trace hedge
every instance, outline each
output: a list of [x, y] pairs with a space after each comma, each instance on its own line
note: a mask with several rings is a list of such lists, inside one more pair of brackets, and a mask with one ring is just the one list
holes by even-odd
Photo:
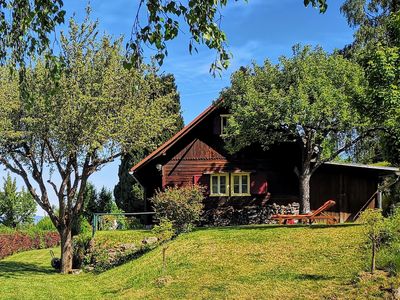
[[32, 234], [23, 232], [16, 231], [12, 233], [0, 233], [0, 259], [18, 252], [36, 249], [40, 249], [45, 248], [54, 247], [60, 244], [60, 238], [58, 232], [50, 231], [41, 232], [37, 232]]

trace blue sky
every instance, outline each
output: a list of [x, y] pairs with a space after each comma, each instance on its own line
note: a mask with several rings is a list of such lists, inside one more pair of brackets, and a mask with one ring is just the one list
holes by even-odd
[[[296, 43], [316, 45], [322, 46], [325, 50], [330, 51], [350, 43], [353, 37], [353, 30], [349, 28], [344, 17], [340, 13], [340, 5], [342, 1], [328, 0], [328, 9], [325, 14], [321, 14], [315, 9], [311, 7], [305, 8], [302, 0], [251, 0], [247, 2], [240, 0], [236, 2], [231, 0], [227, 7], [222, 10], [223, 18], [222, 26], [227, 35], [229, 48], [233, 55], [231, 66], [218, 77], [212, 77], [208, 71], [211, 63], [215, 57], [215, 52], [203, 47], [198, 47], [199, 53], [190, 55], [188, 51], [189, 34], [181, 33], [178, 39], [168, 43], [168, 55], [160, 71], [174, 74], [181, 98], [182, 112], [186, 125], [217, 98], [221, 89], [229, 85], [230, 75], [242, 65], [248, 65], [253, 61], [260, 64], [267, 58], [276, 63], [280, 55], [291, 55], [291, 48]], [[101, 31], [116, 36], [122, 35], [129, 37], [136, 12], [138, 0], [91, 0], [92, 17], [99, 20]], [[112, 190], [118, 179], [117, 173], [119, 161], [115, 161], [92, 176], [91, 180], [99, 189], [103, 185]], [[65, 0], [65, 8], [69, 17], [75, 11], [78, 19], [82, 19], [87, 1], [75, 0]], [[0, 169], [0, 185], [6, 172]], [[38, 209], [38, 214], [43, 215], [42, 211]], [[145, 52], [150, 55], [150, 51]]]

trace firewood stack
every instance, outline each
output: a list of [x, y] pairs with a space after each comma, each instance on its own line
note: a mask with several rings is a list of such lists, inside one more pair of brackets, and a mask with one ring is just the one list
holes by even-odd
[[219, 208], [209, 210], [204, 213], [201, 225], [206, 226], [224, 226], [237, 225], [260, 224], [269, 224], [276, 223], [276, 220], [271, 220], [271, 216], [275, 214], [299, 214], [299, 203], [295, 202], [286, 205], [278, 205], [275, 203], [264, 206], [246, 206], [242, 208], [235, 209], [234, 207], [230, 206], [219, 207]]

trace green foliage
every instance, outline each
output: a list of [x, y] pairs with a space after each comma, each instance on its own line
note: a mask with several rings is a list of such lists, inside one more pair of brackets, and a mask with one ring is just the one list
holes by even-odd
[[400, 165], [400, 133], [399, 129], [400, 119], [400, 95], [399, 90], [400, 66], [400, 3], [396, 0], [346, 0], [341, 9], [347, 19], [350, 26], [357, 28], [354, 43], [343, 52], [348, 52], [350, 57], [356, 60], [363, 66], [368, 82], [367, 97], [363, 104], [359, 106], [359, 110], [377, 124], [381, 131], [371, 142], [360, 147], [360, 151], [367, 160], [361, 162], [375, 162], [380, 159], [385, 159], [396, 165]]
[[37, 228], [44, 231], [55, 231], [56, 229], [50, 218], [51, 217], [46, 216], [42, 218], [35, 226]]
[[104, 187], [101, 188], [100, 193], [98, 193], [94, 185], [89, 182], [86, 187], [84, 195], [84, 202], [83, 215], [88, 222], [92, 223], [94, 213], [108, 213], [112, 212], [114, 205], [114, 201], [113, 197], [112, 192], [108, 190]]
[[123, 215], [124, 211], [118, 208], [115, 202], [112, 202], [112, 205], [110, 213], [120, 214], [122, 215], [105, 215], [99, 216], [99, 229], [102, 230], [115, 230], [117, 229], [122, 230], [133, 229], [129, 226], [134, 226], [138, 225], [134, 221], [130, 222], [128, 218]]
[[[211, 64], [210, 71], [214, 72], [223, 70], [229, 66], [231, 55], [227, 48], [226, 42], [227, 38], [220, 26], [222, 16], [220, 10], [228, 5], [228, 0], [205, 1], [201, 0], [192, 0], [187, 3], [171, 0], [140, 0], [139, 9], [146, 4], [148, 15], [146, 24], [142, 26], [140, 17], [138, 12], [134, 25], [134, 37], [128, 44], [132, 52], [131, 61], [126, 65], [130, 66], [141, 59], [143, 54], [142, 43], [148, 45], [157, 50], [155, 57], [156, 61], [161, 65], [164, 59], [168, 54], [166, 42], [175, 39], [182, 30], [182, 25], [187, 26], [189, 34], [189, 52], [197, 51], [196, 44], [204, 44], [210, 49], [215, 49], [217, 53], [215, 61]], [[311, 5], [319, 8], [320, 12], [325, 12], [327, 7], [326, 0], [304, 0], [304, 6]]]
[[151, 200], [155, 213], [156, 219], [161, 220], [166, 219], [172, 221], [174, 228], [177, 233], [188, 231], [190, 231], [195, 224], [199, 221], [203, 208], [203, 203], [204, 197], [202, 188], [195, 185], [194, 186], [174, 187], [168, 187], [163, 191], [158, 191], [155, 196]]
[[[176, 94], [169, 94], [160, 96], [153, 93], [162, 87], [153, 67], [142, 65], [138, 68], [124, 69], [125, 53], [122, 46], [122, 39], [115, 40], [107, 35], [99, 35], [97, 23], [91, 22], [88, 15], [82, 24], [78, 24], [71, 18], [68, 34], [61, 34], [60, 41], [61, 50], [56, 58], [50, 59], [46, 56], [32, 58], [33, 63], [26, 69], [23, 82], [19, 81], [17, 72], [11, 72], [9, 67], [0, 67], [0, 163], [13, 172], [21, 176], [35, 200], [48, 214], [58, 229], [70, 228], [70, 222], [82, 213], [84, 192], [88, 178], [106, 164], [116, 159], [126, 152], [154, 146], [155, 137], [161, 135], [166, 128], [174, 128], [175, 118], [163, 108], [169, 106]], [[50, 190], [55, 192], [60, 213], [56, 215], [49, 201]], [[70, 270], [62, 268], [62, 273]], [[54, 178], [59, 178], [56, 185]], [[46, 168], [50, 171], [47, 177]]]
[[360, 222], [364, 224], [363, 231], [364, 237], [366, 238], [366, 242], [370, 247], [372, 252], [371, 257], [371, 263], [370, 267], [371, 273], [374, 273], [376, 266], [376, 254], [380, 247], [383, 239], [389, 232], [388, 223], [383, 216], [381, 210], [373, 209], [366, 209], [360, 216]]
[[72, 230], [73, 238], [72, 246], [73, 250], [73, 268], [80, 268], [85, 261], [85, 257], [87, 253], [90, 249], [92, 237], [92, 228], [88, 221], [82, 216], [80, 216], [75, 223]]
[[72, 226], [72, 234], [73, 236], [78, 235], [83, 233], [85, 234], [90, 233], [91, 235], [92, 231], [92, 227], [86, 218], [82, 215], [75, 219]]
[[[384, 46], [380, 44], [371, 47], [367, 49], [362, 57], [362, 62], [365, 67], [366, 76], [369, 84], [367, 92], [368, 96], [368, 101], [360, 107], [376, 122], [381, 126], [384, 131], [381, 140], [383, 147], [383, 152], [385, 159], [396, 165], [400, 165], [400, 132], [399, 128], [400, 124], [400, 43], [395, 46]], [[400, 30], [400, 21], [398, 27]]]
[[[227, 50], [226, 37], [220, 26], [222, 16], [220, 10], [228, 4], [227, 0], [210, 1], [192, 0], [187, 3], [171, 0], [139, 0], [134, 25], [134, 34], [126, 47], [131, 49], [133, 55], [127, 55], [128, 59], [125, 66], [130, 66], [143, 58], [141, 43], [146, 43], [157, 49], [156, 60], [161, 64], [167, 55], [166, 42], [175, 39], [186, 25], [190, 34], [189, 45], [189, 51], [197, 50], [193, 45], [200, 44], [205, 44], [208, 48], [217, 50], [217, 58], [210, 69], [219, 70], [229, 65], [230, 54]], [[10, 57], [14, 63], [25, 64], [27, 58], [37, 53], [42, 53], [50, 47], [50, 41], [49, 34], [56, 30], [57, 25], [64, 23], [64, 19], [66, 12], [63, 8], [63, 0], [52, 1], [44, 0], [29, 0], [25, 1], [5, 0], [1, 2], [0, 31], [0, 39], [3, 41], [0, 46], [0, 60], [3, 61]], [[305, 0], [304, 5], [311, 5], [317, 8], [324, 13], [327, 7], [326, 0]], [[141, 24], [142, 17], [140, 13], [142, 7], [146, 7], [146, 25]]]
[[228, 125], [228, 148], [233, 151], [249, 145], [254, 141], [259, 142], [266, 147], [278, 141], [301, 141], [305, 139], [313, 145], [308, 150], [312, 151], [311, 156], [324, 157], [323, 143], [326, 143], [340, 135], [346, 135], [362, 124], [362, 120], [356, 110], [351, 105], [354, 99], [363, 100], [363, 76], [362, 71], [357, 65], [346, 60], [338, 54], [327, 55], [320, 47], [313, 50], [309, 47], [301, 48], [295, 45], [293, 58], [281, 57], [279, 65], [272, 65], [267, 59], [263, 66], [254, 65], [246, 69], [242, 69], [234, 73], [230, 87], [222, 92], [222, 97], [233, 113]]
[[346, 0], [341, 7], [341, 12], [346, 16], [349, 26], [356, 28], [355, 39], [352, 47], [361, 47], [371, 43], [375, 43], [379, 42], [387, 44], [399, 37], [398, 32], [391, 26], [390, 15], [399, 11], [400, 7], [398, 0]]
[[5, 233], [11, 233], [15, 232], [15, 229], [13, 228], [11, 228], [2, 224], [0, 224], [0, 234]]
[[86, 260], [86, 254], [90, 251], [91, 241], [92, 239], [91, 234], [86, 233], [82, 233], [73, 237], [72, 248], [73, 246], [73, 268], [81, 268], [83, 264], [90, 262]]
[[114, 202], [112, 192], [108, 190], [104, 187], [103, 186], [99, 194], [98, 195], [98, 204], [97, 211], [100, 212], [110, 212], [112, 211]]
[[93, 218], [93, 214], [94, 212], [98, 212], [97, 205], [97, 192], [95, 186], [90, 182], [88, 182], [85, 189], [83, 197], [83, 216], [91, 223]]
[[317, 7], [321, 13], [325, 13], [327, 9], [328, 5], [326, 0], [304, 0], [304, 5], [307, 6], [310, 4], [314, 7]]
[[174, 235], [173, 223], [167, 219], [164, 218], [160, 219], [160, 220], [159, 224], [154, 226], [152, 230], [152, 233], [156, 236], [158, 240], [162, 243], [169, 241]]
[[[121, 163], [118, 172], [119, 181], [114, 190], [115, 200], [119, 208], [126, 212], [133, 212], [146, 211], [144, 199], [144, 192], [142, 188], [133, 178], [129, 172], [133, 165], [137, 164], [141, 160], [153, 151], [155, 147], [143, 147], [143, 148], [124, 154], [121, 158]], [[183, 128], [184, 124], [181, 112], [180, 98], [177, 89], [174, 76], [170, 74], [159, 76], [160, 87], [158, 90], [154, 90], [154, 93], [158, 95], [163, 95], [174, 94], [175, 96], [169, 106], [163, 108], [170, 113], [175, 119], [175, 126], [170, 128], [166, 128], [161, 135], [155, 137], [155, 145], [159, 146], [170, 138], [178, 131]]]
[[[161, 218], [159, 224], [154, 226], [152, 230], [152, 233], [156, 236], [158, 240], [162, 245], [162, 271], [164, 276], [165, 276], [166, 268], [167, 267], [166, 250], [168, 249], [168, 245], [167, 243], [171, 240], [174, 235], [175, 231], [173, 227], [173, 223], [169, 220], [165, 218]], [[165, 282], [166, 278], [164, 277], [159, 279], [160, 284], [161, 283]]]
[[64, 22], [65, 11], [62, 9], [63, 1], [61, 0], [50, 1], [46, 0], [29, 0], [25, 1], [5, 0], [1, 2], [0, 31], [0, 62], [7, 60], [11, 61], [15, 64], [19, 64], [24, 65], [28, 56], [33, 55], [37, 52], [42, 53], [50, 44], [49, 34], [53, 32], [57, 25]]
[[309, 201], [309, 181], [311, 176], [322, 163], [333, 159], [349, 149], [360, 140], [370, 133], [369, 124], [357, 110], [353, 102], [362, 103], [364, 96], [364, 78], [362, 69], [356, 64], [347, 60], [337, 53], [329, 55], [320, 48], [302, 47], [295, 45], [293, 57], [281, 57], [278, 64], [274, 65], [267, 60], [261, 67], [255, 64], [246, 68], [242, 68], [233, 74], [231, 80], [231, 86], [220, 94], [232, 114], [228, 121], [226, 140], [226, 147], [232, 152], [253, 144], [258, 143], [267, 148], [274, 144], [284, 142], [297, 143], [301, 156], [301, 161], [298, 172], [300, 184], [302, 212], [308, 212], [310, 208]]
[[385, 219], [382, 214], [382, 211], [378, 209], [368, 209], [361, 213], [360, 221], [363, 225], [364, 223], [363, 232], [365, 236], [371, 243], [375, 243], [379, 246], [382, 239], [387, 230]]
[[34, 213], [36, 212], [36, 204], [30, 193], [25, 191], [24, 188], [19, 193], [17, 190], [16, 180], [11, 178], [10, 174], [8, 173], [6, 178], [4, 178], [3, 190], [0, 193], [0, 223], [4, 224], [5, 226], [16, 227], [20, 225], [32, 224], [33, 222]]
[[378, 266], [384, 268], [388, 271], [393, 274], [400, 274], [400, 209], [398, 206], [388, 217], [385, 221], [385, 225], [386, 231], [384, 237], [384, 243], [380, 251], [377, 261]]

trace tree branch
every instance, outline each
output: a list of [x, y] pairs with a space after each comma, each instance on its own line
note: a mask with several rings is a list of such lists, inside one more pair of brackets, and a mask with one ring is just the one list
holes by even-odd
[[62, 177], [64, 176], [65, 172], [62, 167], [61, 164], [59, 157], [55, 154], [54, 150], [50, 142], [46, 139], [45, 142], [49, 150], [51, 156], [56, 164], [57, 168], [59, 172]]
[[340, 154], [348, 149], [366, 137], [379, 130], [381, 130], [378, 128], [373, 128], [364, 132], [356, 137], [356, 138], [349, 141], [345, 143], [346, 144], [334, 152], [328, 157], [324, 159], [320, 160], [314, 165], [312, 173], [320, 166], [325, 163], [331, 161], [335, 158]]

